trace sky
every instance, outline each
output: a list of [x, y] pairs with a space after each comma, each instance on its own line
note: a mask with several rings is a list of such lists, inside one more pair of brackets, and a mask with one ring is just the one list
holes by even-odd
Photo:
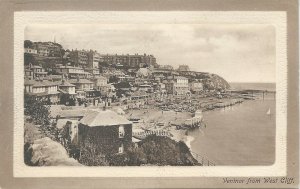
[[25, 39], [33, 41], [55, 41], [61, 44], [64, 49], [92, 49], [104, 54], [133, 54], [137, 53], [142, 54], [151, 54], [155, 56], [158, 64], [167, 65], [171, 65], [176, 69], [179, 65], [184, 64], [188, 65], [192, 71], [208, 72], [218, 74], [226, 80], [230, 82], [275, 82], [275, 28], [270, 25], [259, 24], [255, 25], [245, 24], [229, 24], [225, 25], [207, 24], [95, 24], [91, 25], [87, 24], [74, 25], [62, 24], [60, 25], [41, 24], [37, 25], [28, 25], [25, 30]]

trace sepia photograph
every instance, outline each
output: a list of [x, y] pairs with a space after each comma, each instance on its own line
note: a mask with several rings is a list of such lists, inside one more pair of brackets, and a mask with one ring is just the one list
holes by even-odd
[[297, 135], [297, 129], [291, 120], [292, 115], [299, 111], [288, 103], [292, 103], [290, 71], [292, 65], [288, 49], [289, 45], [288, 14], [284, 11], [110, 11], [14, 11], [13, 34], [13, 128], [13, 152], [12, 157], [13, 177], [26, 180], [35, 179], [41, 182], [62, 180], [68, 185], [74, 182], [74, 188], [81, 188], [93, 179], [93, 185], [101, 187], [113, 185], [145, 188], [176, 187], [257, 187], [293, 186], [298, 182], [290, 167], [296, 168], [298, 162], [293, 159], [297, 152], [295, 140], [291, 135]]
[[30, 24], [25, 27], [24, 40], [24, 163], [29, 166], [225, 166], [272, 165], [275, 161], [276, 107], [276, 36], [275, 27], [270, 24], [203, 24]]
[[0, 140], [0, 188], [23, 189], [88, 188], [299, 188], [299, 23], [298, 0], [221, 0], [142, 0], [90, 0], [86, 1], [8, 0], [0, 2], [0, 79], [1, 83], [0, 102], [1, 135]]
[[0, 189], [36, 189], [159, 188], [299, 188], [299, 10], [299, 0], [108, 0], [0, 0], [0, 133]]

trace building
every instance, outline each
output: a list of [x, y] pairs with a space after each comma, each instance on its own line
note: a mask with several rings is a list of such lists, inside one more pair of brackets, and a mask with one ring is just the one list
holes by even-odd
[[177, 71], [190, 71], [189, 66], [187, 65], [179, 65], [179, 69], [178, 67]]
[[70, 79], [69, 82], [74, 85], [75, 85], [75, 89], [77, 96], [76, 94], [76, 99], [80, 102], [87, 100], [88, 97], [90, 100], [96, 98], [94, 97], [100, 96], [95, 93], [98, 92], [94, 90], [94, 82], [91, 81], [87, 79], [82, 79], [78, 78], [76, 79]]
[[84, 50], [72, 50], [70, 53], [70, 59], [76, 67], [87, 68], [89, 64], [88, 63], [88, 52]]
[[63, 49], [61, 45], [57, 43], [49, 42], [35, 42], [33, 43], [34, 49], [35, 49], [37, 50], [37, 54], [42, 57], [62, 57], [62, 51]]
[[132, 93], [129, 99], [132, 101], [140, 100], [144, 100], [149, 98], [150, 96], [150, 94], [149, 94], [144, 91], [136, 91]]
[[108, 82], [108, 79], [107, 78], [102, 76], [97, 76], [99, 77], [95, 77], [95, 78], [91, 80], [94, 82], [94, 86], [96, 86], [94, 88], [98, 90], [102, 90], [99, 88], [106, 86]]
[[179, 95], [189, 95], [190, 93], [188, 79], [184, 77], [180, 77], [181, 76], [177, 77], [174, 77], [176, 78], [165, 83], [165, 86], [168, 94]]
[[69, 78], [73, 78], [71, 79], [78, 78], [89, 78], [92, 74], [88, 72], [85, 72], [83, 68], [79, 67], [67, 66], [60, 66], [52, 69], [55, 70], [58, 74], [62, 74], [67, 76]]
[[95, 51], [90, 50], [87, 54], [88, 56], [88, 68], [90, 68], [99, 69], [100, 55], [100, 54]]
[[150, 70], [151, 69], [145, 68], [140, 68], [136, 73], [136, 75], [137, 77], [146, 78], [151, 76], [152, 74]]
[[76, 78], [78, 79], [70, 79], [69, 82], [74, 85], [75, 85], [75, 90], [78, 91], [89, 91], [93, 90], [94, 83], [91, 81], [86, 79], [82, 79]]
[[75, 85], [74, 85], [70, 83], [66, 80], [63, 78], [61, 81], [57, 82], [59, 89], [57, 90], [61, 93], [60, 98], [60, 102], [61, 104], [70, 105], [75, 105], [76, 97]]
[[33, 54], [33, 55], [37, 55], [38, 53], [36, 49], [28, 48], [24, 48], [24, 53]]
[[34, 79], [34, 75], [32, 70], [28, 68], [25, 68], [24, 71], [24, 79], [26, 79], [33, 80]]
[[127, 149], [131, 146], [132, 140], [132, 122], [129, 121], [124, 117], [110, 110], [101, 111], [93, 110], [86, 113], [84, 117], [79, 121], [78, 128], [78, 142], [83, 144], [87, 143], [91, 143], [95, 145], [96, 151], [101, 153], [106, 156], [106, 155], [121, 154], [127, 151]]
[[45, 70], [40, 66], [38, 66], [30, 64], [28, 67], [25, 67], [24, 74], [25, 79], [43, 79], [47, 77], [47, 72], [45, 72]]
[[112, 55], [108, 54], [102, 54], [100, 60], [100, 64], [105, 63], [112, 65], [122, 64], [121, 65], [125, 66], [123, 67], [136, 68], [148, 67], [151, 65], [156, 65], [156, 58], [152, 55], [145, 55], [147, 54], [142, 55], [136, 54], [132, 55], [126, 54], [128, 55], [120, 55], [116, 54]]
[[143, 85], [139, 85], [138, 88], [139, 91], [143, 91], [148, 93], [152, 93], [153, 91], [153, 87], [151, 85], [145, 84], [141, 84]]
[[[92, 74], [90, 75], [96, 77], [100, 75], [100, 73], [99, 69], [95, 68], [86, 68], [83, 70], [87, 73], [88, 73]], [[87, 77], [89, 77], [88, 75]]]
[[133, 82], [135, 81], [135, 77], [129, 76], [130, 75], [126, 75], [122, 76], [118, 76], [117, 78], [120, 82], [124, 81]]
[[46, 103], [47, 104], [57, 104], [59, 101], [59, 96], [58, 85], [56, 82], [52, 82], [44, 80], [45, 81], [39, 80], [41, 81], [31, 80], [25, 80], [24, 84], [24, 88], [25, 94], [26, 94], [42, 101]]
[[169, 71], [174, 70], [173, 66], [169, 65], [160, 65], [159, 64], [158, 69], [163, 70], [171, 70]]
[[190, 85], [190, 91], [194, 94], [198, 94], [202, 92], [203, 90], [203, 84], [201, 82], [195, 81], [193, 82], [191, 82]]
[[106, 69], [104, 70], [103, 71], [103, 76], [107, 77], [108, 78], [113, 77], [113, 76], [117, 78], [120, 78], [125, 77], [125, 73], [123, 71], [114, 69]]
[[158, 88], [159, 88], [159, 92], [162, 94], [166, 94], [167, 93], [166, 89], [166, 85], [163, 83], [159, 83]]
[[111, 98], [109, 99], [116, 98], [116, 90], [114, 86], [115, 85], [113, 85], [109, 83], [110, 84], [107, 84], [103, 86], [97, 87], [97, 88], [100, 92], [101, 96], [105, 98]]

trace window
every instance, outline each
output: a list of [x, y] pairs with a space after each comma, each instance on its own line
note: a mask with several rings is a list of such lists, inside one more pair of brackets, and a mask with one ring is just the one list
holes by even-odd
[[118, 153], [123, 153], [124, 152], [124, 148], [122, 143], [119, 147], [119, 149]]
[[124, 138], [125, 134], [124, 126], [122, 125], [120, 126], [119, 127], [119, 138]]

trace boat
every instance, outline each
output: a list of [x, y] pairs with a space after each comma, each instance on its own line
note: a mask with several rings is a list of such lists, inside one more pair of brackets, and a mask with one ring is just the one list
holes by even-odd
[[269, 108], [266, 114], [269, 115], [271, 115], [271, 109]]

